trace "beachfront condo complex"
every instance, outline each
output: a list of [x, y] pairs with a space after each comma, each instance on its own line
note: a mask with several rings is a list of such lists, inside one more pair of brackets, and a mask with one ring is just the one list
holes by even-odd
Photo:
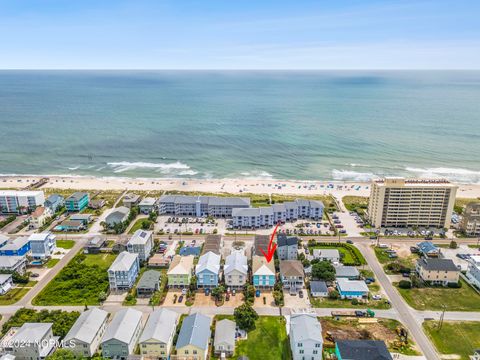
[[371, 224], [374, 228], [387, 227], [420, 227], [449, 228], [454, 205], [457, 186], [445, 180], [428, 179], [409, 180], [411, 179], [389, 177], [379, 180], [372, 181], [368, 212], [368, 217]]
[[250, 208], [250, 198], [232, 197], [193, 196], [171, 195], [165, 195], [160, 197], [159, 204], [159, 210], [160, 214], [169, 214], [177, 216], [188, 216], [203, 217], [207, 216], [220, 217], [232, 217], [232, 210], [236, 208]]
[[35, 208], [44, 204], [45, 200], [44, 191], [16, 191], [6, 190], [4, 191], [0, 191], [0, 213], [7, 214], [19, 214], [34, 210]]

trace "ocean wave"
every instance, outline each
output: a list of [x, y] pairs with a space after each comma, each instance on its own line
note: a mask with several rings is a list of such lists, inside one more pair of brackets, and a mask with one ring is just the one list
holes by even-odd
[[165, 174], [171, 174], [176, 172], [189, 171], [194, 171], [186, 164], [182, 163], [178, 161], [173, 163], [160, 163], [138, 162], [129, 162], [124, 161], [120, 162], [110, 162], [106, 164], [112, 168], [113, 168], [114, 173], [120, 173], [133, 170], [140, 169], [148, 169]]
[[379, 177], [374, 174], [370, 172], [359, 172], [348, 170], [342, 170], [334, 169], [331, 173], [333, 179], [339, 181], [352, 181], [367, 182], [372, 180], [373, 179]]
[[409, 172], [414, 173], [419, 177], [430, 178], [444, 178], [451, 181], [456, 182], [474, 184], [480, 184], [480, 171], [478, 171], [460, 168], [448, 168], [444, 167], [428, 168], [424, 168], [406, 167], [405, 170]]
[[265, 171], [258, 170], [260, 171], [252, 171], [242, 172], [240, 173], [243, 177], [248, 178], [262, 179], [265, 178], [272, 178], [273, 176], [273, 175]]

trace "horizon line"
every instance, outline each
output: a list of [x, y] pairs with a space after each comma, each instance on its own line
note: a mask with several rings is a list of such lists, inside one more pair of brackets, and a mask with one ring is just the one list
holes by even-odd
[[437, 69], [415, 68], [335, 68], [322, 68], [298, 69], [292, 68], [278, 69], [256, 68], [249, 69], [247, 68], [240, 68], [236, 69], [232, 68], [0, 68], [0, 71], [273, 71], [293, 71], [297, 72], [320, 71], [433, 71], [480, 71], [480, 68], [447, 68]]

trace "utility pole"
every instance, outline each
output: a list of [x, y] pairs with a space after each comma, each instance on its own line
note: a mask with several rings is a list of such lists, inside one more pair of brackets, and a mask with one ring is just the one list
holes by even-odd
[[443, 309], [442, 313], [439, 320], [438, 330], [439, 332], [442, 328], [444, 320], [444, 318], [446, 310], [446, 305], [442, 305]]

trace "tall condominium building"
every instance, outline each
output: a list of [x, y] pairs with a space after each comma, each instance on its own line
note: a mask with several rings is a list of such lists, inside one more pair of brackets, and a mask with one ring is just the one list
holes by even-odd
[[393, 178], [385, 178], [381, 180], [376, 180], [372, 182], [368, 211], [368, 217], [370, 222], [375, 228], [386, 227], [424, 227], [447, 228], [450, 226], [451, 217], [453, 210], [457, 188], [458, 187], [445, 180], [440, 180]]
[[464, 213], [463, 211], [462, 219], [460, 223], [460, 228], [466, 235], [471, 236], [480, 236], [480, 202], [474, 202], [467, 204]]
[[34, 210], [36, 207], [44, 205], [45, 200], [44, 191], [15, 191], [7, 190], [5, 191], [0, 191], [0, 213], [9, 214], [7, 213], [16, 214], [25, 213], [30, 210]]

